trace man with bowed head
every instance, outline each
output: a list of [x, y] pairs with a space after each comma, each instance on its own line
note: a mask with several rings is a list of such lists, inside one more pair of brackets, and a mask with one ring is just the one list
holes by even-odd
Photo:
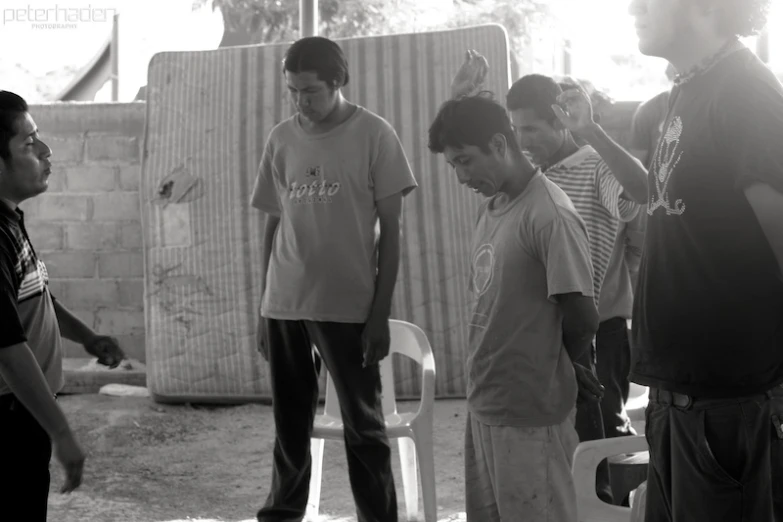
[[310, 438], [318, 397], [318, 369], [312, 348], [331, 374], [341, 407], [349, 474], [359, 522], [397, 522], [397, 502], [391, 466], [391, 452], [382, 411], [379, 363], [390, 350], [389, 316], [399, 266], [402, 199], [417, 186], [395, 129], [381, 117], [344, 99], [341, 89], [350, 81], [345, 56], [337, 43], [322, 37], [309, 37], [296, 41], [286, 52], [282, 71], [297, 113], [271, 130], [264, 150], [251, 203], [267, 215], [263, 244], [263, 293], [258, 334], [261, 351], [270, 366], [276, 433], [271, 491], [264, 507], [257, 513], [258, 521], [276, 522], [302, 520], [307, 504], [311, 469]]

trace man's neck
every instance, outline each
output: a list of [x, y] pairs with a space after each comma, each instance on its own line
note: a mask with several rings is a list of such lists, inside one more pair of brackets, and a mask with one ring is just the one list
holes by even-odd
[[349, 118], [353, 113], [355, 107], [346, 100], [340, 95], [338, 100], [333, 110], [322, 120], [316, 123], [311, 122], [300, 116], [300, 121], [307, 132], [314, 134], [322, 134], [330, 131], [338, 126]]
[[566, 139], [564, 140], [563, 144], [557, 152], [551, 156], [547, 162], [541, 169], [545, 170], [569, 157], [579, 150], [579, 147], [574, 140], [570, 133], [567, 133]]
[[507, 179], [500, 191], [504, 193], [512, 200], [519, 196], [527, 187], [529, 183], [538, 171], [538, 169], [516, 164], [507, 172]]
[[18, 208], [18, 204], [4, 196], [0, 196], [0, 200], [13, 210], [15, 210]]
[[725, 37], [714, 36], [707, 38], [697, 39], [691, 42], [687, 45], [682, 45], [676, 54], [673, 53], [672, 57], [668, 58], [679, 74], [684, 74], [690, 71], [718, 53], [725, 46], [731, 41], [737, 40], [735, 37]]

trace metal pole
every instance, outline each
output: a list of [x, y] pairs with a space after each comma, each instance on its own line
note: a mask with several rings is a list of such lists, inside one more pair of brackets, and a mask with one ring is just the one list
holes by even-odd
[[118, 73], [119, 69], [118, 65], [119, 57], [118, 49], [119, 35], [119, 30], [118, 26], [119, 18], [119, 14], [114, 13], [113, 18], [112, 35], [110, 49], [110, 68], [111, 90], [111, 100], [114, 102], [118, 101], [119, 97], [119, 82]]
[[318, 27], [319, 23], [318, 16], [318, 0], [300, 0], [300, 10], [299, 14], [300, 30], [300, 37], [315, 36], [318, 34]]
[[769, 63], [770, 55], [770, 35], [768, 30], [764, 30], [758, 37], [756, 44], [757, 50], [757, 55], [761, 61], [767, 64]]

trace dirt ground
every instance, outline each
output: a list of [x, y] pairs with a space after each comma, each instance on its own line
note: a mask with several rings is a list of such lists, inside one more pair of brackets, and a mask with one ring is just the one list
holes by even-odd
[[[255, 514], [267, 495], [271, 467], [274, 429], [271, 407], [259, 405], [225, 407], [157, 404], [146, 398], [95, 395], [64, 395], [59, 401], [88, 456], [82, 488], [69, 495], [57, 493], [64, 479], [59, 464], [53, 460], [48, 520], [60, 522], [150, 522], [212, 521], [235, 522], [254, 521]], [[435, 457], [439, 520], [458, 520], [464, 508], [462, 445], [465, 417], [465, 401], [437, 401], [435, 412]], [[321, 512], [329, 522], [356, 520], [349, 488], [343, 445], [339, 442], [326, 441]], [[405, 520], [398, 454], [395, 450], [395, 470], [401, 521]], [[408, 411], [416, 404], [407, 402]]]

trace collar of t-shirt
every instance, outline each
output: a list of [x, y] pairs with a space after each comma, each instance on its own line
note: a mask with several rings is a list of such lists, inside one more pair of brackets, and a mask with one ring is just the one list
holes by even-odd
[[582, 163], [587, 156], [595, 153], [595, 150], [589, 145], [584, 145], [572, 154], [547, 168], [547, 171], [551, 171], [561, 169], [569, 169]]
[[22, 219], [23, 213], [20, 209], [14, 209], [9, 206], [10, 205], [0, 198], [0, 216], [8, 219], [14, 222], [18, 222]]
[[541, 170], [539, 169], [532, 177], [522, 192], [513, 199], [509, 199], [508, 195], [504, 193], [500, 193], [492, 197], [487, 204], [487, 212], [494, 217], [498, 217], [503, 215], [516, 205], [531, 189], [531, 187], [534, 183], [538, 182], [543, 175]]

